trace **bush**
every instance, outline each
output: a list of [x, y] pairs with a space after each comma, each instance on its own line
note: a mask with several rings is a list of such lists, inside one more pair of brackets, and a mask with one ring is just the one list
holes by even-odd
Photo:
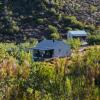
[[50, 34], [50, 38], [53, 39], [59, 39], [60, 37], [60, 35], [57, 28], [54, 26], [50, 25], [48, 26], [49, 28]]
[[44, 22], [44, 20], [40, 18], [38, 19], [37, 20], [38, 25], [39, 24], [43, 24]]
[[66, 42], [71, 46], [72, 49], [78, 49], [80, 47], [81, 43], [79, 39], [70, 39]]
[[89, 45], [92, 45], [97, 44], [95, 45], [100, 45], [100, 35], [92, 35], [88, 37], [88, 41]]
[[17, 21], [13, 20], [11, 16], [7, 16], [3, 19], [4, 23], [4, 27], [2, 29], [2, 33], [7, 33], [5, 34], [9, 33], [7, 34], [12, 34], [20, 32], [20, 29], [18, 25]]
[[93, 13], [97, 11], [97, 8], [94, 6], [90, 6], [90, 10], [92, 14]]
[[52, 33], [51, 35], [51, 39], [59, 39], [60, 37], [59, 33]]
[[66, 26], [66, 24], [69, 25], [73, 22], [77, 20], [76, 17], [72, 16], [64, 16], [63, 20], [65, 24]]
[[61, 14], [57, 14], [56, 17], [58, 21], [61, 21], [62, 17], [62, 15]]
[[53, 8], [52, 8], [48, 11], [50, 15], [56, 15], [57, 13], [55, 9]]
[[48, 26], [50, 33], [58, 33], [58, 29], [54, 26], [50, 25]]
[[76, 20], [76, 21], [71, 22], [73, 23], [73, 28], [83, 29], [84, 28], [84, 24], [81, 22]]
[[92, 32], [95, 31], [95, 26], [93, 25], [86, 25], [85, 28], [86, 29]]
[[72, 31], [72, 28], [70, 27], [66, 27], [65, 30], [68, 31]]
[[76, 19], [76, 17], [72, 16], [65, 16], [63, 19], [64, 24], [67, 26], [69, 26], [73, 28], [83, 29], [84, 28], [84, 24]]

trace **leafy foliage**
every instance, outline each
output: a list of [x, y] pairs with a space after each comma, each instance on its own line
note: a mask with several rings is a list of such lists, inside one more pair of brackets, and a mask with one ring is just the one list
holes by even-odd
[[[22, 48], [19, 52], [19, 48], [20, 46], [12, 44], [11, 47], [15, 49], [11, 52], [7, 51], [10, 46], [7, 45], [9, 44], [0, 44], [1, 45], [5, 47], [5, 51], [4, 48], [1, 48], [0, 61], [0, 99], [5, 99], [9, 100], [13, 99], [18, 100], [30, 100], [34, 99], [45, 100], [53, 100], [58, 99], [56, 100], [67, 99], [71, 100], [70, 99], [74, 100], [75, 99], [84, 100], [93, 99], [97, 100], [100, 96], [100, 77], [99, 79], [100, 73], [100, 48], [98, 47], [91, 47], [86, 50], [87, 51], [82, 52], [82, 54], [77, 52], [77, 54], [76, 54], [69, 59], [68, 58], [54, 59], [53, 61], [49, 62], [32, 62], [30, 53], [23, 49]], [[29, 46], [26, 44], [24, 44], [23, 48]]]
[[67, 42], [71, 47], [73, 49], [79, 49], [79, 48], [81, 45], [81, 41], [78, 39], [71, 39], [67, 40]]
[[91, 45], [95, 45], [95, 44], [99, 45], [100, 43], [100, 34], [96, 34], [98, 35], [92, 35], [88, 37], [88, 43]]

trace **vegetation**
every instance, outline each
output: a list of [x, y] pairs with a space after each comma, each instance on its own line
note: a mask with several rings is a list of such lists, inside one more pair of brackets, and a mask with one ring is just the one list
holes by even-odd
[[[50, 62], [33, 62], [31, 58], [31, 52], [27, 52], [25, 49], [21, 49], [20, 46], [12, 44], [11, 46], [7, 46], [10, 44], [0, 44], [3, 48], [1, 48], [0, 57], [0, 99], [2, 100], [6, 99], [7, 100], [13, 100], [11, 99], [20, 100], [64, 100], [66, 99], [73, 100], [77, 99], [82, 100], [99, 100], [100, 96], [100, 69], [100, 48], [98, 47], [94, 47], [90, 48], [82, 53], [82, 55], [79, 53], [75, 54], [71, 59], [65, 58], [60, 59], [56, 59]], [[11, 52], [7, 50], [11, 47], [12, 48]], [[23, 48], [28, 46], [26, 44], [22, 44], [25, 46]]]
[[53, 39], [59, 39], [60, 37], [60, 35], [57, 28], [55, 26], [49, 25], [49, 30], [51, 34], [50, 33], [50, 38]]
[[[96, 31], [100, 25], [99, 23], [100, 19], [98, 18], [100, 18], [99, 14], [100, 8], [99, 6], [100, 2], [99, 0], [91, 1], [85, 0], [81, 2], [80, 0], [72, 0], [74, 1], [68, 0], [37, 0], [16, 0], [16, 3], [15, 1], [5, 0], [1, 0], [0, 3], [0, 41], [5, 42], [9, 42], [7, 41], [14, 42], [12, 41], [22, 42], [31, 38], [38, 38], [38, 39], [42, 38], [42, 36], [46, 38], [60, 38], [65, 37], [67, 31], [72, 30], [78, 29], [85, 30], [91, 33], [91, 34], [94, 33], [95, 29]], [[56, 32], [53, 31], [52, 33], [50, 30], [50, 26], [53, 26], [53, 28]], [[55, 27], [56, 29], [56, 30], [54, 29]], [[32, 34], [35, 33], [37, 34]]]
[[81, 41], [78, 39], [70, 39], [68, 41], [67, 39], [67, 43], [71, 46], [72, 49], [78, 50], [81, 45]]
[[[0, 100], [100, 100], [100, 47], [93, 44], [100, 44], [100, 32], [97, 30], [100, 30], [100, 0], [82, 0], [84, 1], [78, 0], [0, 0]], [[76, 39], [67, 40], [67, 43], [69, 43], [73, 51], [74, 51], [71, 57], [65, 58], [61, 58], [52, 60], [45, 62], [34, 62], [32, 58], [32, 52], [31, 48], [37, 44], [38, 40], [50, 38], [48, 39], [65, 39], [67, 34], [66, 33], [71, 30], [86, 30], [89, 34], [88, 41], [89, 45], [95, 45], [92, 47], [87, 47], [87, 49], [81, 52], [78, 51], [80, 44], [80, 40]]]
[[88, 43], [91, 45], [99, 45], [100, 43], [100, 34], [96, 34], [98, 35], [92, 35], [88, 37]]

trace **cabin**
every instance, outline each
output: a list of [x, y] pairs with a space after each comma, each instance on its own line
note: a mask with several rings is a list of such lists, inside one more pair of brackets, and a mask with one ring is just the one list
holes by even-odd
[[87, 32], [86, 32], [83, 30], [78, 30], [76, 31], [69, 31], [67, 34], [67, 39], [80, 39], [81, 43], [81, 45], [87, 45], [87, 36], [88, 36]]
[[37, 47], [32, 48], [33, 54], [33, 59], [34, 61], [38, 61], [50, 59], [58, 58], [63, 57], [67, 57], [71, 55], [71, 50], [70, 46], [62, 41], [56, 40], [44, 40], [42, 41], [35, 46]]

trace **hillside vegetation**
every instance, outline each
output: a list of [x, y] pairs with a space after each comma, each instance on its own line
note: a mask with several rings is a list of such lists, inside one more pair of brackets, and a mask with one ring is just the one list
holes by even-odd
[[[100, 42], [100, 0], [0, 0], [0, 100], [100, 100]], [[62, 40], [71, 46], [72, 54], [70, 57], [58, 58], [46, 61], [39, 61], [35, 62], [33, 58], [33, 54], [34, 52], [32, 48], [42, 39], [53, 39]], [[88, 41], [89, 46], [81, 48], [85, 50], [79, 50], [81, 43], [80, 39], [71, 39], [67, 40], [67, 32], [71, 30], [85, 30], [88, 34], [87, 43]]]
[[44, 38], [64, 38], [67, 31], [70, 30], [74, 29], [75, 30], [80, 29], [84, 29], [91, 33], [95, 33], [95, 30], [98, 30], [100, 25], [100, 0], [58, 0], [15, 0], [17, 1], [11, 0], [0, 0], [0, 41], [8, 41], [6, 40], [14, 41], [18, 41], [20, 38], [20, 41], [26, 40], [30, 38], [30, 37], [35, 38], [39, 38], [37, 39]]
[[0, 100], [50, 100], [99, 100], [100, 96], [100, 47], [91, 47], [80, 55], [76, 52], [74, 56], [72, 56], [69, 60], [68, 58], [56, 59], [50, 62], [33, 62], [31, 52], [28, 51], [24, 48], [32, 47], [30, 46], [35, 44], [24, 43], [24, 44], [17, 45], [5, 43], [5, 44], [0, 43], [0, 93]]

